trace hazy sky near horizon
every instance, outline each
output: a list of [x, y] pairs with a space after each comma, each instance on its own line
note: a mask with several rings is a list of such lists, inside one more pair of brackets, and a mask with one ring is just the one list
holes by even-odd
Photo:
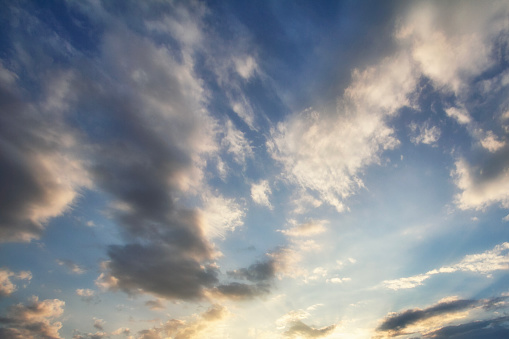
[[0, 337], [98, 339], [223, 338], [509, 338], [509, 1], [125, 1], [121, 0], [49, 1], [0, 1], [0, 291]]

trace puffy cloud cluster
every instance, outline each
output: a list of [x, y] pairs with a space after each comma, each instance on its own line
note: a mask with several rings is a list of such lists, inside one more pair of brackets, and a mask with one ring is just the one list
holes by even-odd
[[[358, 69], [353, 72], [351, 84], [339, 98], [335, 109], [309, 109], [290, 116], [274, 128], [267, 144], [272, 157], [281, 164], [289, 181], [300, 188], [317, 195], [321, 201], [333, 206], [340, 212], [346, 208], [345, 200], [363, 187], [362, 173], [367, 166], [379, 163], [384, 151], [393, 149], [400, 144], [390, 123], [390, 119], [404, 106], [420, 109], [416, 101], [411, 99], [419, 92], [418, 83], [423, 78], [429, 79], [437, 91], [454, 96], [455, 103], [454, 107], [445, 107], [446, 114], [467, 127], [473, 137], [491, 153], [504, 149], [505, 140], [490, 130], [486, 131], [473, 120], [468, 110], [475, 109], [469, 99], [477, 87], [476, 78], [489, 69], [503, 63], [496, 51], [497, 45], [507, 43], [507, 37], [504, 33], [509, 27], [502, 13], [508, 14], [509, 9], [504, 1], [495, 1], [490, 8], [480, 8], [480, 4], [465, 4], [459, 8], [447, 4], [440, 6], [433, 2], [421, 3], [409, 7], [408, 14], [399, 20], [395, 36], [396, 47], [394, 53], [378, 63], [363, 70]], [[425, 123], [411, 125], [411, 142], [435, 145], [439, 140], [442, 130], [437, 126]], [[478, 207], [505, 199], [495, 192], [484, 198], [483, 181], [458, 186], [467, 195], [479, 185], [481, 202], [459, 203], [462, 208], [468, 206]], [[495, 178], [498, 183], [507, 183], [507, 166], [499, 169]], [[508, 158], [505, 153], [498, 155], [498, 159]], [[497, 91], [506, 86], [499, 82]]]
[[19, 303], [10, 307], [7, 314], [0, 319], [0, 337], [18, 339], [36, 339], [40, 338], [49, 339], [60, 339], [59, 331], [62, 326], [61, 322], [55, 321], [55, 319], [61, 317], [64, 311], [65, 302], [57, 299], [39, 301], [38, 297], [33, 296], [27, 305]]
[[5, 297], [10, 295], [17, 290], [17, 285], [14, 284], [12, 280], [26, 280], [30, 281], [32, 277], [31, 272], [27, 271], [21, 271], [16, 273], [6, 268], [0, 268], [0, 298]]

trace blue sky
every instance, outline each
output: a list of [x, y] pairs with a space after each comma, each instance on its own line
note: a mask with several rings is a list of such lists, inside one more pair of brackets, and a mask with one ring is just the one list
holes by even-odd
[[509, 7], [506, 1], [127, 1], [2, 1], [0, 49], [0, 336], [8, 338], [134, 338], [499, 338], [509, 336]]

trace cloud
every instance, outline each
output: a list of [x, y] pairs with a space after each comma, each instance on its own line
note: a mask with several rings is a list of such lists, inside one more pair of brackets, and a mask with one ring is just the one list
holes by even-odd
[[255, 184], [256, 183], [251, 184], [251, 197], [255, 203], [268, 207], [269, 209], [273, 209], [273, 207], [270, 202], [269, 199], [269, 195], [272, 193], [269, 184], [267, 180], [261, 180], [259, 183]]
[[32, 277], [31, 271], [21, 271], [17, 273], [11, 271], [11, 270], [4, 268], [0, 268], [0, 298], [9, 296], [10, 295], [17, 290], [17, 286], [11, 281], [12, 279], [21, 280], [25, 280], [30, 281]]
[[485, 136], [481, 141], [481, 145], [488, 150], [493, 153], [504, 147], [507, 144], [503, 141], [499, 141], [497, 137], [492, 131], [488, 131]]
[[456, 186], [462, 191], [456, 195], [455, 200], [456, 205], [462, 210], [473, 209], [479, 210], [493, 204], [498, 203], [505, 208], [509, 208], [509, 173], [507, 161], [505, 157], [497, 158], [490, 159], [481, 166], [473, 166], [463, 159], [456, 161], [455, 168], [451, 173], [455, 180]]
[[458, 123], [463, 124], [468, 124], [471, 122], [471, 118], [468, 112], [463, 108], [450, 107], [450, 108], [445, 109], [446, 114], [450, 117], [456, 119]]
[[242, 226], [245, 213], [244, 209], [233, 199], [229, 199], [219, 195], [215, 196], [211, 194], [203, 194], [202, 199], [204, 202], [204, 208], [200, 210], [201, 218], [200, 224], [201, 224], [205, 234], [210, 237], [216, 237], [214, 236], [225, 237], [226, 232], [233, 232], [238, 227]]
[[89, 303], [95, 300], [98, 302], [99, 302], [99, 300], [96, 295], [95, 291], [94, 291], [90, 289], [76, 289], [76, 295], [80, 296], [82, 301]]
[[160, 299], [155, 299], [157, 300], [150, 300], [145, 302], [145, 306], [146, 306], [152, 310], [162, 310], [166, 308], [164, 306]]
[[299, 259], [293, 250], [286, 248], [279, 248], [266, 254], [267, 258], [253, 264], [246, 268], [242, 268], [230, 271], [227, 271], [227, 277], [232, 280], [237, 280], [221, 283], [208, 292], [213, 297], [233, 299], [239, 300], [251, 299], [269, 294], [273, 287], [273, 279], [284, 276], [292, 276], [296, 274], [301, 274], [295, 264]]
[[506, 316], [493, 319], [473, 321], [469, 323], [447, 326], [426, 334], [423, 337], [428, 338], [444, 339], [455, 338], [470, 339], [481, 338], [492, 339], [501, 338], [506, 338], [509, 334], [509, 329], [503, 325], [509, 321], [509, 317]]
[[272, 279], [275, 275], [276, 271], [275, 262], [273, 259], [265, 261], [256, 263], [249, 266], [250, 267], [227, 272], [228, 276], [235, 279], [247, 280], [255, 282], [266, 281]]
[[[96, 6], [106, 24], [94, 62], [85, 64], [69, 87], [74, 96], [73, 112], [90, 112], [82, 116], [82, 124], [100, 124], [103, 128], [87, 128], [83, 130], [89, 144], [90, 159], [87, 168], [96, 188], [112, 200], [107, 214], [119, 227], [122, 240], [120, 244], [108, 247], [109, 259], [96, 283], [103, 289], [120, 290], [130, 294], [149, 293], [162, 298], [175, 299], [199, 299], [203, 297], [203, 291], [216, 283], [218, 272], [212, 261], [219, 255], [207, 237], [241, 225], [242, 212], [234, 201], [211, 194], [203, 179], [208, 160], [217, 158], [220, 148], [218, 141], [218, 123], [207, 111], [208, 94], [195, 72], [194, 51], [202, 37], [201, 26], [202, 6], [198, 4], [164, 4], [171, 9], [163, 14], [150, 12], [154, 7], [129, 3], [124, 10], [159, 16], [164, 26], [154, 26], [154, 22], [142, 16], [136, 16], [142, 23], [140, 30], [131, 30], [118, 13]], [[157, 44], [146, 36], [143, 27], [151, 31], [157, 31], [166, 39], [172, 39], [173, 44]], [[203, 208], [188, 209], [185, 202], [205, 196]]]
[[71, 73], [52, 74], [40, 83], [42, 90], [40, 101], [33, 101], [25, 97], [24, 90], [18, 83], [18, 77], [13, 71], [6, 69], [0, 60], [0, 98], [1, 96], [0, 109], [3, 113], [0, 118], [0, 186], [4, 188], [0, 201], [0, 242], [27, 242], [39, 238], [48, 220], [63, 213], [79, 194], [80, 188], [90, 186], [90, 180], [79, 156], [81, 152], [77, 133], [65, 125], [62, 111], [66, 106], [67, 88], [72, 77]]
[[193, 258], [192, 248], [194, 239], [190, 239], [184, 234], [174, 234], [174, 241], [181, 241], [181, 245], [176, 247], [163, 243], [153, 243], [148, 246], [144, 246], [140, 244], [131, 244], [123, 246], [110, 246], [108, 253], [111, 259], [106, 265], [107, 273], [103, 273], [96, 283], [111, 290], [121, 290], [129, 294], [136, 294], [146, 292], [168, 299], [199, 299], [204, 297], [204, 289], [214, 286], [218, 281], [217, 277], [218, 273], [217, 268], [211, 265], [204, 266], [200, 264], [201, 258]]
[[290, 338], [320, 338], [328, 335], [332, 333], [336, 327], [336, 325], [332, 325], [321, 328], [318, 329], [305, 324], [302, 320], [309, 318], [312, 315], [307, 311], [313, 311], [318, 306], [323, 306], [320, 304], [308, 307], [306, 311], [300, 309], [298, 310], [293, 310], [276, 320], [276, 324], [279, 329], [283, 329], [287, 328], [283, 335]]
[[79, 275], [84, 273], [87, 271], [86, 270], [76, 263], [71, 260], [65, 259], [62, 260], [58, 259], [56, 261], [59, 266], [65, 266], [71, 273]]
[[247, 80], [253, 75], [256, 70], [257, 72], [258, 66], [256, 60], [251, 56], [246, 56], [244, 57], [238, 57], [234, 59], [235, 68], [238, 74], [243, 78]]
[[155, 327], [151, 329], [139, 331], [138, 334], [137, 339], [160, 339], [169, 337], [179, 339], [185, 339], [202, 338], [204, 333], [206, 333], [208, 337], [212, 333], [216, 324], [228, 318], [229, 314], [230, 314], [226, 307], [214, 303], [210, 308], [201, 314], [197, 315], [193, 315], [189, 321], [178, 319], [170, 319], [159, 327]]
[[[507, 321], [507, 317], [500, 317], [497, 310], [506, 306], [500, 306], [493, 309], [493, 304], [500, 304], [501, 299], [507, 299], [503, 297], [502, 298], [482, 299], [478, 300], [470, 299], [447, 298], [433, 305], [423, 309], [415, 308], [396, 313], [391, 313], [382, 320], [376, 331], [380, 333], [385, 333], [385, 337], [396, 337], [402, 335], [419, 334], [426, 338], [467, 338], [484, 337], [489, 338], [495, 333], [506, 333], [508, 328], [498, 326]], [[463, 323], [458, 325], [458, 321]]]
[[412, 123], [409, 127], [414, 135], [411, 137], [411, 141], [416, 144], [420, 144], [421, 143], [430, 145], [434, 144], [439, 140], [441, 133], [440, 129], [436, 126], [429, 126], [429, 123], [419, 124]]
[[327, 229], [326, 225], [328, 224], [328, 220], [312, 220], [305, 223], [300, 224], [296, 225], [290, 229], [280, 230], [279, 231], [284, 234], [291, 237], [307, 237], [315, 235], [320, 234], [326, 231]]
[[417, 63], [425, 76], [429, 77], [439, 89], [443, 88], [460, 96], [467, 82], [493, 64], [490, 53], [491, 45], [507, 24], [503, 20], [498, 14], [507, 10], [506, 4], [499, 2], [488, 8], [481, 8], [480, 4], [474, 3], [467, 4], [459, 8], [455, 6], [438, 6], [434, 3], [422, 3], [412, 7], [402, 23], [397, 35], [398, 39], [408, 44], [413, 58]]
[[454, 273], [459, 271], [466, 272], [472, 272], [487, 275], [489, 276], [492, 272], [499, 270], [509, 270], [509, 243], [505, 242], [494, 247], [493, 250], [489, 250], [482, 253], [469, 255], [466, 256], [459, 262], [450, 266], [444, 266], [438, 269], [431, 270], [424, 274], [393, 280], [385, 280], [382, 284], [387, 288], [395, 290], [413, 288], [420, 285], [432, 276], [438, 274]]
[[0, 336], [7, 338], [16, 338], [35, 339], [37, 338], [52, 339], [60, 338], [59, 331], [63, 325], [59, 322], [54, 320], [63, 314], [65, 302], [57, 299], [39, 301], [38, 297], [33, 296], [27, 305], [21, 304], [12, 305], [5, 316], [0, 319]]
[[409, 103], [407, 96], [414, 88], [416, 80], [410, 59], [404, 53], [385, 59], [379, 64], [363, 71], [355, 70], [352, 75], [353, 81], [338, 102], [335, 112], [321, 112], [311, 109], [293, 115], [272, 130], [271, 139], [266, 143], [273, 158], [282, 164], [288, 180], [304, 189], [317, 193], [321, 200], [334, 207], [340, 212], [345, 209], [344, 200], [364, 186], [360, 176], [363, 169], [369, 165], [379, 163], [380, 155], [386, 150], [395, 148], [400, 142], [395, 138], [393, 129], [386, 124], [387, 117], [395, 115], [397, 110]]
[[93, 327], [100, 331], [104, 331], [104, 325], [105, 321], [103, 319], [99, 319], [94, 317], [94, 319], [93, 317], [94, 323]]
[[237, 164], [245, 166], [246, 164], [246, 158], [251, 158], [254, 156], [252, 148], [248, 140], [246, 140], [244, 133], [238, 129], [234, 126], [231, 120], [227, 120], [225, 127], [225, 135], [221, 142], [222, 146], [226, 148], [228, 153], [233, 154], [233, 159]]
[[272, 282], [276, 275], [277, 265], [275, 259], [271, 258], [264, 261], [258, 262], [249, 266], [248, 268], [243, 268], [227, 272], [227, 276], [232, 279], [239, 280], [248, 280], [250, 283], [231, 282], [218, 285], [213, 291], [216, 295], [234, 299], [250, 299], [270, 293]]
[[336, 325], [332, 325], [325, 327], [319, 329], [311, 327], [305, 324], [301, 321], [296, 321], [291, 324], [290, 328], [283, 334], [287, 337], [294, 338], [319, 338], [324, 337], [332, 333], [336, 327]]
[[476, 300], [454, 300], [442, 302], [424, 309], [410, 309], [399, 313], [395, 313], [390, 315], [384, 319], [377, 329], [379, 331], [392, 331], [396, 333], [415, 323], [434, 317], [450, 313], [462, 311], [466, 309], [471, 308], [478, 303]]

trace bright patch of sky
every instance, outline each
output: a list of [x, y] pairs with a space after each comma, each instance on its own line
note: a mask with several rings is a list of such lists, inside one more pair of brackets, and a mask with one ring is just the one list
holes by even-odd
[[3, 1], [0, 27], [0, 338], [119, 338], [140, 339], [179, 338], [509, 338], [509, 120], [509, 3], [505, 1], [198, 1], [19, 1]]

